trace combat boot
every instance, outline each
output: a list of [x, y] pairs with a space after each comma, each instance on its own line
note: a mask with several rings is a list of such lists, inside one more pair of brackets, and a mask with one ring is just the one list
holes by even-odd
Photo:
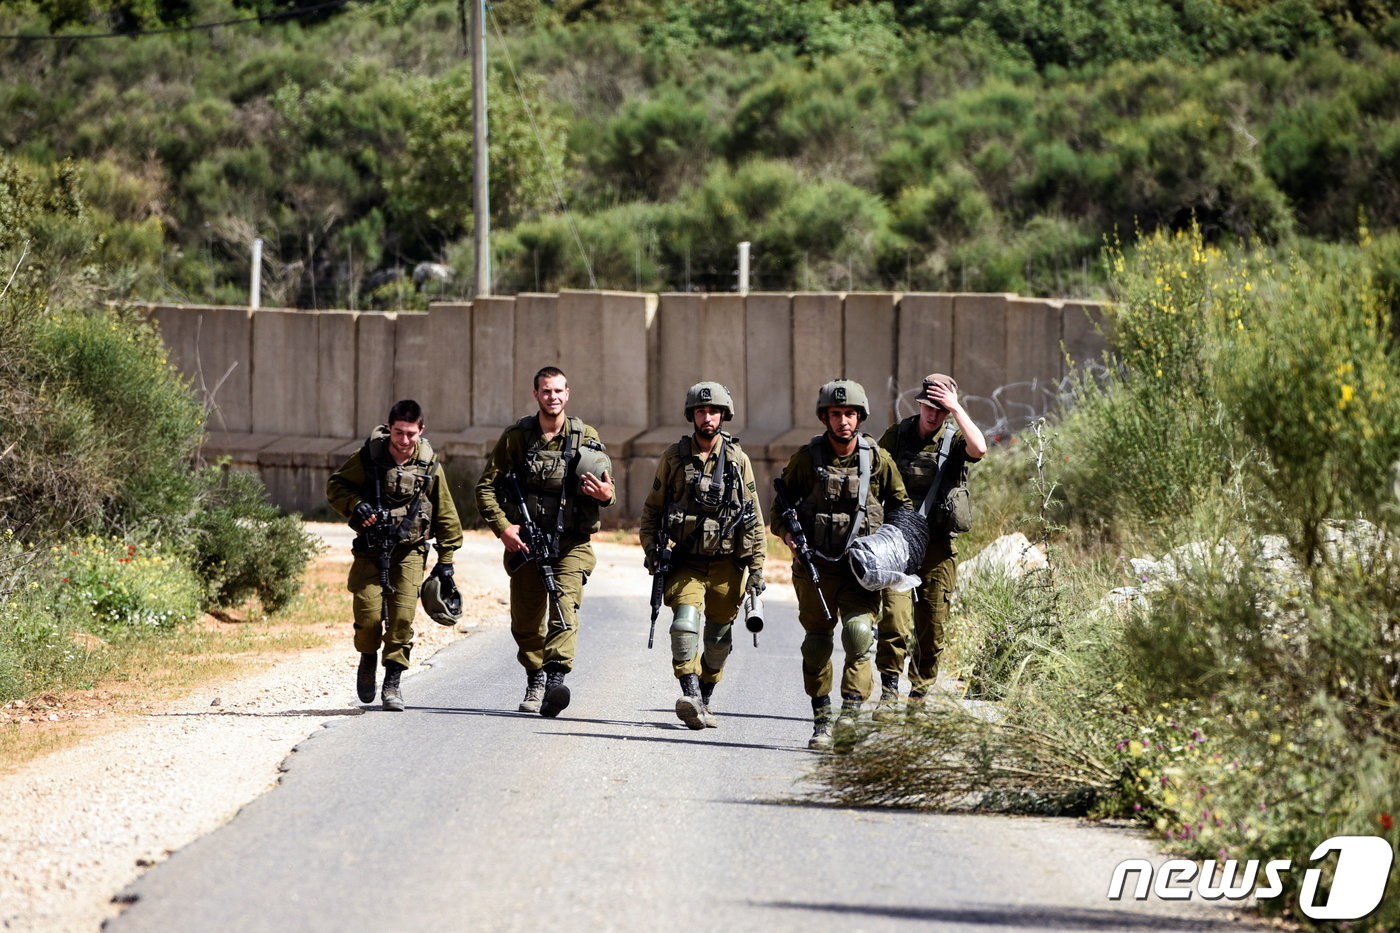
[[827, 750], [833, 747], [831, 702], [828, 696], [811, 698], [814, 722], [814, 730], [808, 745], [809, 749], [820, 750]]
[[527, 670], [527, 687], [524, 698], [518, 706], [519, 712], [532, 713], [539, 713], [545, 692], [546, 676], [545, 671], [541, 670]]
[[857, 736], [857, 724], [862, 708], [863, 700], [858, 694], [842, 694], [842, 705], [836, 720], [833, 732], [833, 740], [836, 747], [849, 747], [855, 743]]
[[376, 691], [376, 670], [378, 658], [376, 653], [362, 653], [357, 672], [356, 688], [359, 700], [363, 703], [371, 703], [374, 699]]
[[701, 695], [698, 676], [694, 674], [685, 674], [678, 678], [683, 695], [676, 701], [675, 710], [678, 717], [692, 730], [699, 730], [705, 728], [702, 713], [704, 705]]
[[881, 674], [881, 694], [872, 714], [872, 720], [879, 722], [885, 722], [896, 721], [899, 717], [899, 674]]
[[400, 687], [400, 678], [405, 666], [393, 661], [386, 661], [385, 666], [385, 672], [381, 696], [383, 711], [404, 711], [405, 707]]
[[905, 710], [907, 721], [916, 721], [925, 717], [929, 699], [926, 693], [911, 690]]
[[568, 707], [571, 700], [570, 689], [564, 685], [564, 678], [568, 671], [558, 664], [546, 665], [546, 679], [543, 699], [539, 711], [541, 716], [548, 718], [554, 718], [564, 709]]
[[715, 685], [714, 683], [701, 681], [700, 688], [703, 705], [702, 706], [702, 720], [707, 728], [717, 728], [718, 724], [714, 716], [710, 707], [710, 701]]

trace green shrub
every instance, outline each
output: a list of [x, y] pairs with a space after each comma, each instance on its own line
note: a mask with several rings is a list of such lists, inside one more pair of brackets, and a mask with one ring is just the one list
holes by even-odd
[[222, 607], [236, 606], [256, 596], [266, 612], [279, 612], [298, 594], [306, 564], [320, 549], [319, 543], [303, 529], [298, 516], [282, 516], [268, 500], [265, 489], [255, 474], [215, 467], [201, 474], [206, 487], [195, 526], [195, 569], [203, 583], [204, 604]]
[[202, 588], [198, 578], [175, 552], [127, 543], [120, 539], [91, 536], [52, 547], [52, 559], [59, 584], [52, 598], [63, 619], [82, 620], [108, 634], [173, 628], [197, 619], [201, 608]]

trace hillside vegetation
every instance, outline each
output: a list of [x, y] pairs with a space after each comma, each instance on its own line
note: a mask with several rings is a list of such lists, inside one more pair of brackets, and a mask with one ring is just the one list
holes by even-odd
[[[1400, 225], [1400, 20], [1382, 0], [1096, 0], [1092, 2], [740, 0], [501, 0], [489, 22], [493, 248], [498, 292], [583, 287], [732, 289], [737, 242], [753, 241], [755, 287], [1009, 290], [1046, 295], [1100, 294], [1107, 275], [1099, 257], [1106, 237], [1198, 223], [1207, 241], [1276, 245], [1353, 241], [1362, 222], [1379, 235]], [[368, 0], [283, 19], [128, 38], [0, 42], [0, 151], [29, 171], [52, 174], [72, 158], [99, 241], [106, 296], [244, 302], [250, 244], [259, 235], [269, 244], [264, 302], [326, 307], [422, 302], [392, 270], [442, 260], [459, 270], [451, 292], [471, 292], [470, 78], [452, 0]], [[292, 10], [297, 4], [267, 0], [28, 0], [0, 9], [0, 33], [67, 34], [168, 28]]]

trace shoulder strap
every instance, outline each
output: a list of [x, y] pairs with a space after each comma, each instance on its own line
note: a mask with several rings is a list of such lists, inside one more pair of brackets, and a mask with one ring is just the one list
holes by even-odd
[[365, 472], [365, 482], [372, 494], [373, 505], [377, 509], [382, 507], [382, 477], [373, 457], [369, 439], [366, 440], [361, 450], [362, 466]]
[[950, 458], [950, 453], [956, 431], [945, 422], [944, 436], [938, 457], [939, 461], [938, 471], [919, 509], [920, 514], [927, 518], [939, 494]]
[[811, 449], [814, 467], [819, 469], [825, 467], [829, 461], [829, 455], [828, 446], [825, 442], [825, 434], [813, 436], [809, 441], [808, 445]]
[[868, 503], [875, 453], [874, 445], [865, 434], [858, 434], [858, 478], [857, 509], [851, 523], [844, 549], [848, 550], [852, 543], [858, 536], [868, 510]]

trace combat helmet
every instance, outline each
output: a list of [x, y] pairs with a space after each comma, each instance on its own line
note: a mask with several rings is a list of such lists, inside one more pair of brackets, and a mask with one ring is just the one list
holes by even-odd
[[575, 463], [575, 475], [581, 477], [587, 473], [591, 473], [601, 480], [606, 472], [611, 477], [612, 465], [611, 461], [600, 442], [586, 441], [580, 447], [578, 456]]
[[459, 590], [451, 579], [433, 573], [422, 585], [420, 592], [420, 598], [424, 609], [431, 619], [442, 625], [454, 625], [462, 620], [462, 598]]
[[843, 406], [855, 408], [858, 412], [860, 421], [864, 421], [869, 415], [868, 399], [864, 388], [858, 383], [852, 380], [841, 378], [826, 383], [819, 390], [816, 411], [818, 419], [822, 419], [826, 410], [833, 406]]
[[728, 389], [720, 383], [707, 381], [695, 384], [687, 391], [685, 403], [685, 417], [688, 422], [693, 422], [693, 413], [696, 408], [707, 405], [719, 408], [723, 411], [723, 421], [731, 421], [734, 415], [734, 405]]

